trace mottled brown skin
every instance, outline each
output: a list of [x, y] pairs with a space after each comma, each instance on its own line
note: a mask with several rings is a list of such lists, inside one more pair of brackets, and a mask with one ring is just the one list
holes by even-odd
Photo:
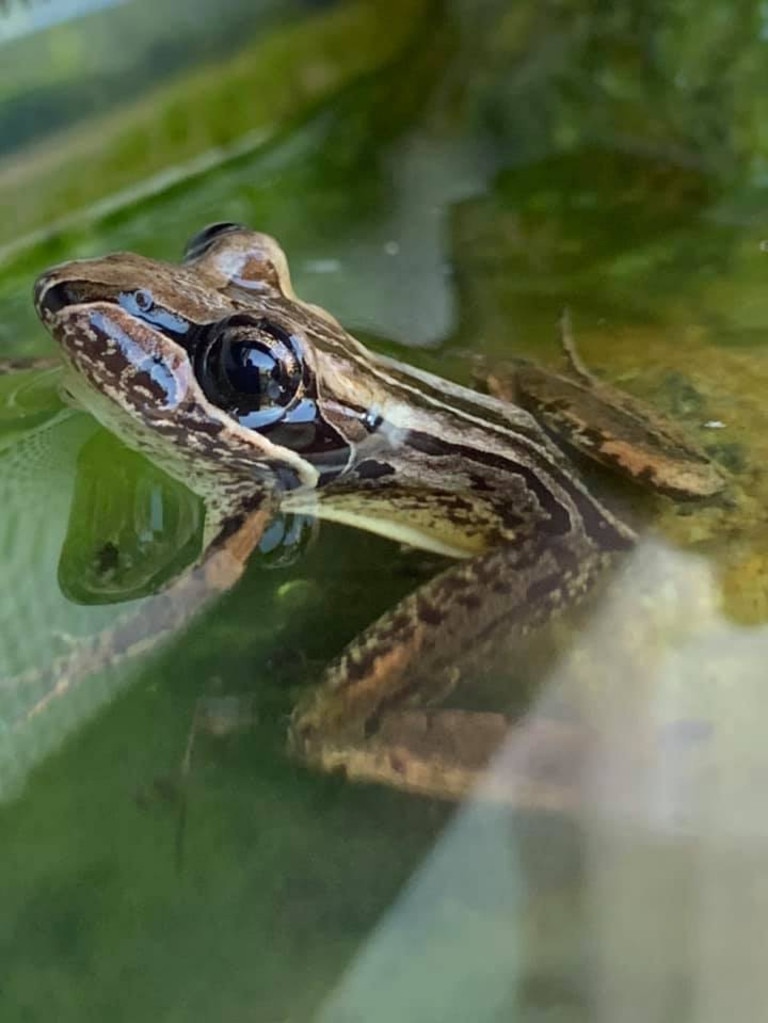
[[[200, 564], [168, 589], [158, 632], [164, 632], [237, 578], [276, 508], [342, 522], [461, 559], [400, 603], [351, 643], [297, 708], [290, 727], [290, 749], [309, 764], [417, 792], [455, 797], [472, 787], [510, 723], [502, 715], [414, 710], [409, 705], [448, 691], [471, 665], [474, 669], [591, 592], [617, 557], [633, 544], [634, 536], [587, 488], [568, 459], [527, 412], [515, 404], [488, 397], [366, 350], [323, 310], [300, 301], [293, 293], [284, 254], [273, 239], [235, 225], [221, 225], [196, 237], [180, 266], [125, 253], [54, 267], [36, 282], [37, 311], [60, 346], [71, 371], [68, 389], [105, 424], [200, 494], [208, 506], [205, 548]], [[293, 365], [281, 369], [297, 383], [276, 412], [281, 417], [300, 402], [314, 411], [309, 435], [245, 423], [232, 396], [212, 397], [198, 356], [226, 324], [240, 325], [244, 317], [266, 345], [277, 327], [293, 346]], [[602, 454], [632, 471], [649, 461], [616, 433], [602, 434], [572, 411], [566, 415]], [[93, 652], [96, 667], [154, 641], [134, 624]]]
[[561, 318], [561, 341], [571, 375], [566, 376], [523, 363], [489, 375], [486, 382], [491, 392], [504, 400], [516, 402], [531, 412], [559, 439], [587, 457], [676, 500], [692, 500], [711, 497], [724, 490], [725, 481], [719, 470], [687, 434], [664, 418], [652, 407], [598, 379], [583, 364], [576, 347], [567, 310]]

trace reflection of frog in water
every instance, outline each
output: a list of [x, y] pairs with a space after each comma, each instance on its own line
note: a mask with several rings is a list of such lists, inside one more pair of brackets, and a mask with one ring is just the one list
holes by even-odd
[[[461, 560], [410, 595], [352, 642], [293, 714], [289, 745], [306, 762], [417, 791], [453, 796], [465, 791], [502, 738], [508, 722], [501, 714], [405, 708], [448, 691], [462, 674], [586, 595], [619, 553], [632, 545], [635, 535], [589, 491], [572, 464], [522, 405], [481, 394], [366, 350], [325, 311], [300, 301], [292, 292], [285, 255], [272, 239], [230, 223], [208, 227], [190, 242], [182, 265], [165, 264], [127, 253], [64, 264], [39, 277], [35, 293], [39, 315], [58, 342], [71, 371], [67, 389], [106, 426], [201, 495], [207, 509], [203, 552], [198, 566], [173, 582], [150, 623], [126, 625], [100, 646], [96, 666], [141, 646], [183, 620], [210, 592], [231, 587], [277, 510], [342, 522]], [[565, 332], [575, 379], [553, 377], [527, 367], [517, 373], [517, 401], [535, 401], [543, 420], [587, 453], [677, 497], [711, 496], [724, 484], [709, 462], [666, 425], [640, 411], [628, 398], [595, 382], [581, 365]]]

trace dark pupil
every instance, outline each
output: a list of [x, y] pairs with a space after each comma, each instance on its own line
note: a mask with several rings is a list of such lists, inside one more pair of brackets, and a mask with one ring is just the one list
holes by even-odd
[[280, 364], [265, 348], [255, 342], [243, 341], [227, 346], [223, 369], [232, 388], [240, 394], [249, 396], [251, 408], [257, 409], [265, 405], [281, 404], [290, 398], [284, 373]]
[[297, 341], [281, 327], [266, 320], [241, 313], [237, 313], [200, 331], [192, 348], [195, 374], [208, 399], [238, 419], [242, 425], [259, 430], [275, 425], [296, 403], [303, 408], [300, 392], [303, 379], [303, 365]]

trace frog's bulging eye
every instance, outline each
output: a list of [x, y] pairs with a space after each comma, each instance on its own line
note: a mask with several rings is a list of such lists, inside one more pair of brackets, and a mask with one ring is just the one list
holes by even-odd
[[195, 356], [195, 372], [206, 398], [235, 417], [243, 425], [254, 428], [262, 428], [280, 420], [300, 395], [304, 379], [304, 365], [298, 340], [273, 322], [243, 314], [237, 314], [211, 326], [207, 336], [197, 346]]
[[272, 404], [286, 405], [292, 396], [293, 389], [281, 363], [263, 345], [241, 340], [222, 349], [222, 367], [229, 383], [240, 396], [246, 395], [261, 407]]
[[212, 242], [222, 235], [236, 231], [246, 230], [245, 226], [232, 222], [219, 222], [208, 225], [190, 239], [185, 249], [183, 258], [185, 262], [195, 259], [203, 255]]
[[347, 467], [351, 450], [343, 435], [320, 414], [312, 370], [305, 360], [305, 350], [302, 340], [269, 319], [239, 313], [197, 331], [188, 350], [192, 350], [194, 373], [207, 399], [238, 422], [241, 426], [267, 436], [272, 443], [299, 453], [316, 466], [323, 480], [334, 478]]

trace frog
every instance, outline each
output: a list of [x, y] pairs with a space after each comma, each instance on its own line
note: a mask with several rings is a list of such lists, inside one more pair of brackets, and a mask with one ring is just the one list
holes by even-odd
[[518, 365], [514, 385], [490, 373], [488, 394], [366, 348], [327, 310], [295, 295], [285, 253], [274, 238], [234, 222], [218, 222], [192, 237], [177, 264], [126, 252], [63, 263], [40, 274], [34, 285], [35, 308], [65, 361], [67, 395], [128, 444], [199, 495], [206, 509], [201, 555], [180, 577], [170, 580], [148, 623], [129, 618], [76, 662], [58, 665], [63, 674], [111, 665], [183, 624], [212, 598], [234, 586], [276, 514], [287, 514], [340, 523], [451, 559], [448, 565], [356, 636], [298, 701], [288, 724], [288, 753], [310, 767], [427, 796], [461, 798], [477, 784], [512, 723], [504, 712], [445, 707], [446, 695], [552, 621], [591, 599], [636, 541], [636, 531], [593, 490], [567, 450], [569, 445], [654, 489], [681, 499], [711, 499], [725, 488], [725, 476], [694, 443], [633, 400], [594, 377], [580, 361], [566, 319], [562, 340], [571, 368], [565, 376]]

